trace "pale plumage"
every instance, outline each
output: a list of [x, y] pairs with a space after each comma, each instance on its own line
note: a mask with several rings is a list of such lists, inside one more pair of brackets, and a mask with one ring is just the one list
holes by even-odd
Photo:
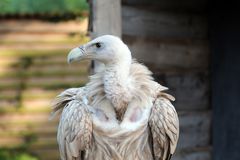
[[119, 39], [113, 36], [102, 36], [81, 47], [72, 50], [68, 57], [68, 61], [79, 60], [85, 58], [94, 59], [104, 63], [105, 65], [104, 69], [94, 75], [90, 76], [90, 80], [85, 87], [68, 89], [59, 95], [56, 99], [53, 106], [53, 113], [62, 113], [59, 125], [58, 134], [58, 138], [61, 160], [72, 160], [76, 159], [81, 160], [112, 160], [110, 159], [119, 160], [152, 160], [163, 160], [170, 159], [175, 150], [177, 143], [179, 131], [179, 124], [177, 114], [174, 108], [169, 101], [175, 99], [171, 96], [162, 92], [167, 89], [154, 81], [149, 70], [143, 65], [138, 63], [131, 58], [131, 53], [125, 44]]

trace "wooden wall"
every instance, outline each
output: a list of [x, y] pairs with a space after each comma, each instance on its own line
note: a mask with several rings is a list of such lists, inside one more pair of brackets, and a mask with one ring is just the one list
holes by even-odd
[[208, 40], [208, 31], [207, 16], [206, 12], [207, 8], [207, 0], [199, 0], [195, 1], [185, 0], [180, 1], [176, 0], [170, 0], [166, 1], [162, 0], [122, 0], [122, 38], [129, 46], [133, 55], [141, 62], [145, 63], [152, 70], [157, 81], [170, 88], [169, 92], [177, 98], [174, 104], [179, 114], [180, 120], [180, 137], [176, 155], [172, 158], [175, 160], [207, 160], [211, 159], [211, 118], [209, 64], [210, 58]]
[[87, 29], [87, 18], [82, 21], [50, 22], [45, 22], [37, 20], [0, 20], [0, 110], [0, 148], [9, 148], [13, 150], [17, 148], [25, 148], [27, 152], [35, 155], [41, 160], [55, 160], [59, 159], [58, 147], [56, 139], [57, 133], [58, 119], [49, 120], [51, 109], [51, 103], [54, 97], [64, 90], [71, 87], [78, 87], [84, 85], [88, 77], [88, 62], [75, 63], [71, 65], [67, 65], [67, 54], [71, 48], [75, 47], [87, 41], [86, 35]]

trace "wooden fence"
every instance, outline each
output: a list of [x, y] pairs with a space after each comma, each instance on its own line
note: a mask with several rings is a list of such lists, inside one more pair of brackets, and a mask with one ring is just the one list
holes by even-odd
[[6, 147], [11, 148], [27, 145], [27, 151], [35, 155], [43, 160], [50, 160], [59, 159], [58, 149], [56, 139], [57, 119], [49, 122], [49, 117], [51, 109], [50, 107], [52, 99], [63, 90], [70, 87], [75, 87], [83, 85], [87, 79], [88, 67], [88, 62], [83, 62], [76, 64], [68, 65], [66, 59], [67, 54], [70, 49], [86, 41], [87, 19], [79, 21], [74, 21], [60, 22], [56, 23], [24, 20], [15, 20], [1, 21], [0, 30], [0, 148]]

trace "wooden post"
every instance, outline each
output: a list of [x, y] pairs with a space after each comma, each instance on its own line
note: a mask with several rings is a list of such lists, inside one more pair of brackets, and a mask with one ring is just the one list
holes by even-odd
[[100, 36], [100, 35], [109, 34], [117, 36], [121, 38], [122, 30], [122, 25], [121, 6], [121, 0], [91, 0], [90, 3], [90, 7], [92, 16], [90, 24], [91, 31], [90, 32], [90, 36], [93, 38]]
[[[90, 8], [89, 30], [89, 34], [92, 39], [102, 35], [108, 34], [117, 36], [121, 38], [122, 32], [122, 24], [121, 5], [121, 0], [89, 0]], [[92, 65], [92, 69], [94, 72], [101, 69], [102, 64], [101, 64], [97, 62], [93, 62]]]

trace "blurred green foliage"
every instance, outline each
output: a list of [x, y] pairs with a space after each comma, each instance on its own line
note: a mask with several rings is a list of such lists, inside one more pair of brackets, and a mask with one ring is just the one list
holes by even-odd
[[38, 158], [28, 153], [27, 152], [27, 151], [21, 148], [15, 149], [11, 149], [1, 148], [0, 151], [0, 160], [38, 160]]
[[35, 141], [36, 141], [36, 135], [32, 133], [28, 132], [30, 133], [23, 134], [23, 137], [25, 141], [25, 143], [21, 145], [10, 148], [0, 148], [0, 160], [38, 160], [40, 159], [35, 156], [31, 155], [28, 150], [29, 149], [31, 144]]
[[43, 15], [59, 15], [70, 14], [79, 15], [87, 11], [88, 11], [88, 5], [86, 1], [87, 0], [0, 0], [0, 15], [32, 15], [36, 14]]

